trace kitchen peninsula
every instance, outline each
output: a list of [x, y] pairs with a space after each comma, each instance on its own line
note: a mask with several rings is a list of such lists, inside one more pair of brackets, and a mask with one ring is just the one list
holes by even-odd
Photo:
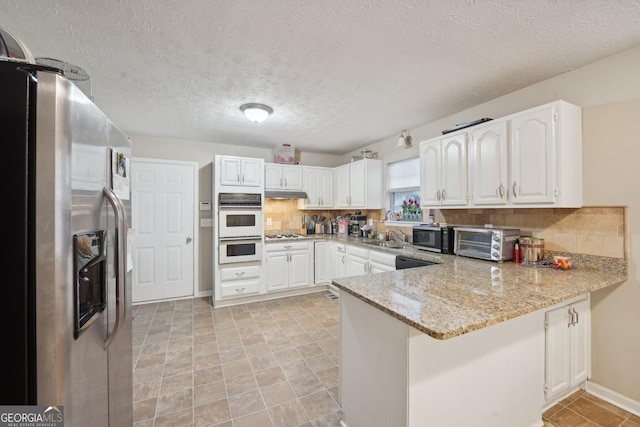
[[[341, 402], [344, 413], [344, 425], [348, 427], [427, 426], [449, 426], [468, 425], [493, 427], [542, 426], [541, 416], [545, 403], [545, 315], [554, 308], [586, 298], [595, 290], [621, 283], [628, 277], [624, 260], [604, 260], [602, 265], [590, 266], [586, 262], [569, 271], [560, 271], [549, 268], [531, 268], [509, 262], [500, 264], [451, 256], [433, 256], [439, 265], [334, 280], [333, 284], [340, 289], [341, 339]], [[582, 367], [586, 379], [589, 363]]]

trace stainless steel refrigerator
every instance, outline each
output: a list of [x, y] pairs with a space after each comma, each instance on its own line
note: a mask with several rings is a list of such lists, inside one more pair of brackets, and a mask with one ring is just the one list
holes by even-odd
[[131, 272], [127, 260], [127, 235], [131, 213], [127, 182], [130, 141], [81, 90], [54, 69], [30, 64], [0, 60], [1, 186], [4, 252], [0, 284], [0, 321], [4, 360], [0, 390], [0, 405], [63, 405], [65, 426], [129, 426], [133, 425], [132, 384]]

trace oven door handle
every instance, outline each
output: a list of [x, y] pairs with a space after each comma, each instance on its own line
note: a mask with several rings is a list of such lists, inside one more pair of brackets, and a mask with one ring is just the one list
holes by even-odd
[[220, 238], [219, 241], [221, 242], [225, 242], [227, 241], [231, 242], [244, 241], [255, 242], [259, 242], [263, 239], [262, 238], [261, 236], [246, 236], [242, 237], [228, 237]]
[[219, 210], [234, 209], [249, 210], [258, 211], [262, 209], [262, 205], [219, 205]]

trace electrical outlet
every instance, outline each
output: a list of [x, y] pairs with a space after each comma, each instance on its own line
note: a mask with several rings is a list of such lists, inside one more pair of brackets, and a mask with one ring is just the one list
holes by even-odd
[[200, 219], [200, 226], [203, 227], [213, 227], [213, 219], [211, 218]]
[[267, 225], [270, 226], [272, 225], [272, 218], [267, 218]]

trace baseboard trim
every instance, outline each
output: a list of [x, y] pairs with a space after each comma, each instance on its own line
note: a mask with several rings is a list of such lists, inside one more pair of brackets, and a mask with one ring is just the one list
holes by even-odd
[[197, 293], [195, 297], [198, 298], [206, 297], [210, 297], [213, 295], [213, 291], [211, 290], [207, 291], [202, 291]]
[[296, 296], [321, 292], [327, 292], [328, 288], [328, 285], [315, 285], [315, 286], [293, 289], [277, 292], [234, 298], [214, 300], [213, 305], [217, 308], [249, 303], [266, 301], [279, 298]]
[[591, 381], [588, 381], [586, 391], [597, 397], [631, 413], [637, 416], [640, 416], [640, 402], [627, 397], [605, 387]]

